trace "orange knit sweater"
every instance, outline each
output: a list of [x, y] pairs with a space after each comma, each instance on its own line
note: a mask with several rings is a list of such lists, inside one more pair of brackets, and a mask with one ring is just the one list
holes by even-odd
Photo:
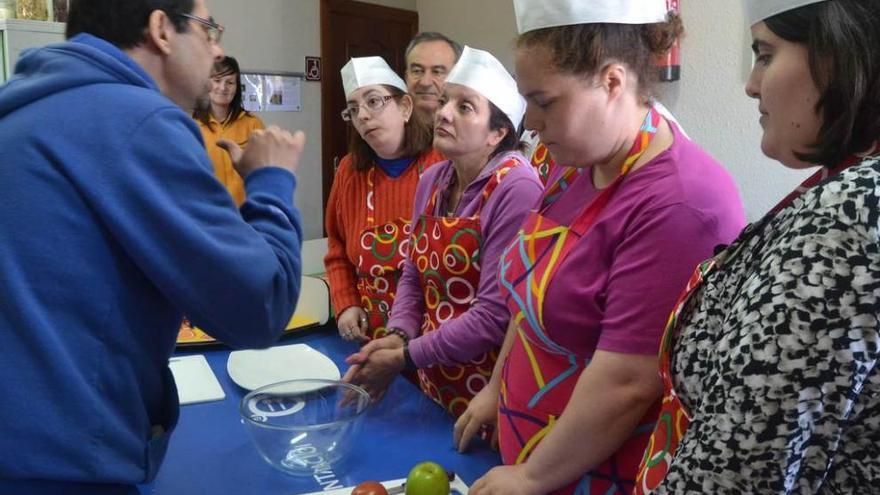
[[[328, 251], [324, 261], [334, 310], [337, 315], [348, 307], [360, 304], [360, 297], [357, 287], [356, 269], [359, 251], [358, 241], [362, 232], [368, 227], [366, 200], [369, 189], [367, 182], [367, 171], [355, 171], [350, 155], [346, 155], [342, 160], [335, 176], [328, 201], [325, 222], [328, 239]], [[432, 149], [423, 154], [399, 177], [393, 179], [377, 168], [375, 175], [375, 216], [377, 224], [383, 224], [390, 220], [398, 218], [411, 219], [414, 197], [419, 177], [419, 167], [424, 169], [444, 159], [442, 155]]]

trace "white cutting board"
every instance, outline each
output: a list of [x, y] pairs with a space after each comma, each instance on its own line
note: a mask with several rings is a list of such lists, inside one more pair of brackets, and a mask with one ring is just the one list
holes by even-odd
[[[457, 474], [455, 478], [450, 484], [451, 494], [468, 495], [468, 486]], [[355, 487], [353, 486], [336, 490], [313, 492], [304, 495], [350, 495]], [[407, 480], [405, 478], [401, 479], [380, 482], [387, 488], [391, 488], [399, 486]]]
[[169, 361], [169, 367], [173, 375], [178, 390], [179, 402], [183, 405], [220, 400], [225, 399], [225, 394], [214, 373], [203, 355], [189, 355], [191, 356], [172, 357]]

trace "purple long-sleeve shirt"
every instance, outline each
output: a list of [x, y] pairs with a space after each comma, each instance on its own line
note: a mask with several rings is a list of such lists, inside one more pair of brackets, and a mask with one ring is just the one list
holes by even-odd
[[[411, 338], [409, 348], [413, 362], [419, 367], [466, 362], [502, 344], [510, 315], [500, 292], [497, 269], [501, 253], [517, 232], [529, 212], [540, 198], [542, 187], [537, 175], [519, 152], [501, 154], [490, 161], [464, 192], [455, 213], [455, 217], [469, 217], [475, 215], [481, 204], [481, 194], [495, 167], [504, 161], [514, 159], [521, 163], [505, 176], [486, 202], [480, 215], [480, 230], [482, 235], [480, 280], [475, 301], [465, 313], [442, 324], [437, 331], [418, 337], [424, 316], [425, 304], [418, 270], [411, 261], [407, 260], [399, 283], [388, 326], [406, 332]], [[450, 160], [432, 166], [421, 178], [415, 195], [413, 221], [414, 226], [425, 209], [435, 185], [439, 185], [440, 195], [433, 215], [439, 215], [445, 211], [449, 190], [455, 176], [455, 171]]]

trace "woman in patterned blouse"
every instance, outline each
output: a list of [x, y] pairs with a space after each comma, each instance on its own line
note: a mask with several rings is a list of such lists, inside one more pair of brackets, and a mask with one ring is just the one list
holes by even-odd
[[747, 227], [732, 245], [699, 267], [668, 326], [661, 357], [661, 371], [666, 387], [664, 407], [642, 466], [636, 493], [878, 493], [880, 489], [880, 346], [880, 243], [880, 163], [878, 159], [880, 128], [880, 0], [746, 0], [756, 61], [745, 92], [757, 100], [764, 132], [761, 146], [766, 155], [793, 169], [817, 169], [817, 173], [757, 223]]

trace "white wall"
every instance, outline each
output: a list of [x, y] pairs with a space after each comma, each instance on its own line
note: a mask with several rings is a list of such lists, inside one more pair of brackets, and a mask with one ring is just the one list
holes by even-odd
[[[806, 174], [789, 170], [762, 155], [760, 148], [761, 131], [758, 122], [757, 103], [745, 96], [743, 88], [751, 63], [750, 48], [740, 3], [727, 0], [694, 0], [682, 2], [683, 16], [687, 32], [682, 49], [682, 80], [675, 83], [664, 83], [658, 89], [659, 97], [672, 110], [694, 140], [700, 144], [729, 169], [739, 186], [749, 220], [756, 220], [798, 184]], [[516, 23], [511, 0], [418, 0], [421, 28], [443, 32], [461, 42], [491, 51], [509, 68], [513, 68], [513, 41], [516, 35]]]
[[418, 0], [418, 9], [420, 17], [420, 31], [438, 31], [461, 43], [489, 51], [495, 55], [512, 72], [514, 66], [513, 49], [517, 34], [512, 0]]
[[809, 174], [788, 169], [779, 163], [765, 157], [760, 150], [762, 132], [758, 122], [757, 102], [745, 95], [744, 88], [752, 62], [749, 34], [740, 3], [727, 0], [682, 1], [682, 15], [686, 29], [682, 50], [682, 78], [679, 82], [660, 86], [660, 99], [669, 106], [694, 140], [700, 144], [731, 171], [739, 187], [749, 221], [757, 220], [802, 181]]
[[[290, 72], [304, 72], [305, 56], [320, 56], [320, 37], [319, 0], [208, 0], [207, 4], [213, 16], [226, 27], [222, 45], [227, 54], [236, 57], [244, 70], [270, 70]], [[323, 219], [321, 157], [321, 93], [320, 82], [302, 82], [302, 112], [263, 112], [258, 115], [268, 124], [276, 124], [285, 128], [303, 130], [307, 135], [307, 143], [298, 174], [298, 187], [296, 193], [296, 203], [302, 213], [305, 239], [322, 238]], [[367, 0], [371, 3], [416, 11], [416, 0]], [[338, 74], [325, 73], [323, 77], [338, 77]]]

